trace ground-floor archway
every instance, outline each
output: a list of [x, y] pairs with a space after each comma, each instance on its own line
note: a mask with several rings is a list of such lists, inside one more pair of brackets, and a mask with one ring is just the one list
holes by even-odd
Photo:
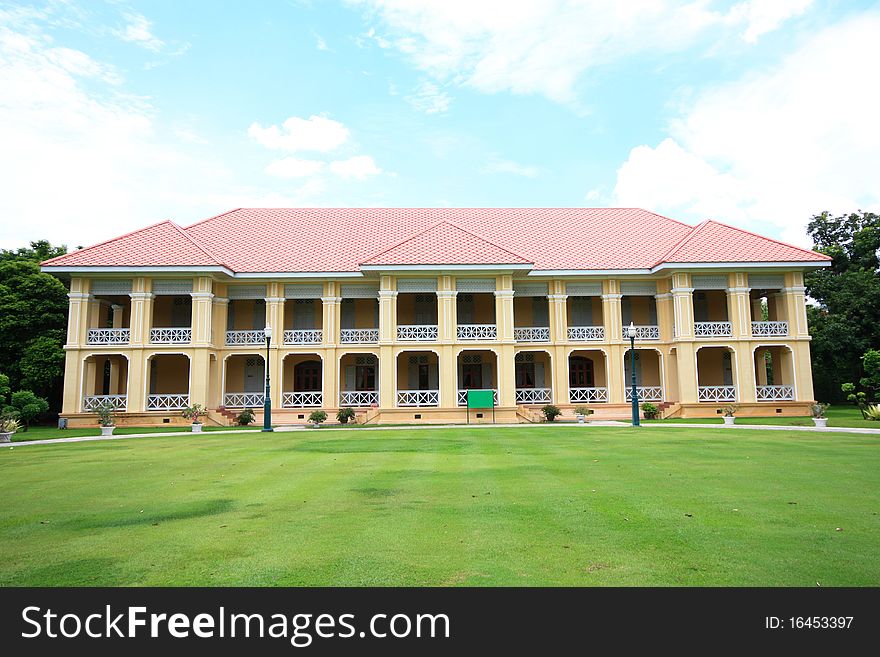
[[265, 360], [261, 354], [254, 353], [252, 354], [236, 354], [227, 356], [224, 362], [223, 405], [227, 408], [259, 408], [264, 405], [265, 377]]
[[168, 354], [158, 353], [147, 357], [147, 387], [146, 410], [153, 411], [180, 410], [190, 405], [190, 378], [191, 368], [190, 359], [187, 355], [179, 353]]
[[283, 408], [319, 408], [323, 406], [323, 364], [321, 356], [315, 353], [309, 354], [288, 354], [284, 357], [282, 365], [282, 385], [281, 404]]
[[659, 350], [651, 348], [636, 348], [633, 359], [630, 349], [626, 349], [623, 355], [625, 398], [628, 403], [632, 400], [632, 367], [634, 361], [637, 393], [639, 402], [662, 402], [664, 398], [663, 389], [663, 365], [662, 356]]
[[755, 348], [753, 356], [756, 388], [756, 398], [758, 402], [792, 401], [796, 398], [793, 354], [790, 347], [782, 345], [762, 345]]
[[569, 403], [576, 404], [609, 402], [606, 363], [606, 354], [603, 350], [595, 349], [578, 349], [570, 352], [568, 358], [568, 389]]
[[373, 353], [346, 353], [339, 358], [339, 403], [340, 407], [367, 408], [379, 405], [379, 357]]
[[420, 351], [402, 351], [397, 355], [396, 378], [396, 405], [400, 407], [414, 407], [439, 406], [440, 387], [439, 380], [439, 359], [436, 352], [428, 350]]
[[699, 347], [696, 354], [698, 397], [698, 402], [736, 402], [738, 397], [736, 375], [735, 351], [730, 347], [726, 346], [707, 346]]
[[96, 408], [105, 403], [112, 405], [115, 409], [125, 411], [128, 405], [128, 358], [122, 354], [95, 354], [85, 358], [83, 363], [82, 400], [81, 406], [82, 412], [94, 412]]
[[552, 400], [552, 386], [553, 376], [551, 355], [547, 351], [541, 350], [519, 350], [515, 356], [515, 391], [517, 404], [549, 404]]
[[457, 405], [462, 406], [467, 405], [467, 390], [474, 389], [490, 389], [494, 391], [495, 403], [498, 404], [497, 354], [491, 350], [476, 350], [464, 349], [459, 352], [457, 358], [457, 375], [458, 379], [457, 392]]

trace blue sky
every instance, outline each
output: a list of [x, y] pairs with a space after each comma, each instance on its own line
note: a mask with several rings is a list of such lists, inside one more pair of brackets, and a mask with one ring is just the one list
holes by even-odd
[[183, 225], [240, 206], [640, 206], [692, 223], [711, 217], [805, 245], [804, 226], [812, 213], [880, 208], [880, 138], [875, 40], [880, 31], [879, 3], [788, 0], [495, 1], [357, 0], [342, 2], [74, 1], [39, 3], [0, 2], [0, 202], [0, 247], [11, 247], [44, 237], [73, 246], [90, 244], [168, 217]]

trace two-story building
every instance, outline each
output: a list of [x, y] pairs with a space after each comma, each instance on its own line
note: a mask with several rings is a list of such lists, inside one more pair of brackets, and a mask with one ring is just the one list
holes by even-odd
[[[71, 425], [95, 424], [94, 405], [109, 399], [120, 410], [120, 424], [178, 423], [182, 407], [197, 402], [211, 409], [208, 422], [224, 423], [245, 407], [261, 413], [268, 367], [275, 424], [304, 422], [311, 410], [353, 407], [366, 422], [464, 421], [467, 389], [494, 389], [497, 421], [515, 422], [534, 418], [538, 407], [551, 402], [565, 409], [584, 403], [599, 417], [628, 417], [631, 367], [627, 326], [636, 326], [635, 365], [639, 399], [660, 405], [665, 416], [715, 416], [726, 403], [738, 404], [742, 415], [806, 414], [813, 398], [803, 273], [828, 264], [828, 257], [714, 221], [693, 226], [636, 208], [364, 209], [237, 209], [184, 228], [168, 221], [44, 262], [43, 270], [71, 275], [63, 413]], [[267, 350], [265, 327], [273, 333]]]

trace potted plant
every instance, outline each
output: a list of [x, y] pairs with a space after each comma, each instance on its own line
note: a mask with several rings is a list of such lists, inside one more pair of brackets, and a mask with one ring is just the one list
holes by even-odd
[[350, 420], [354, 420], [355, 416], [355, 411], [351, 407], [347, 407], [339, 410], [336, 415], [337, 420], [342, 424], [347, 424]]
[[827, 403], [818, 403], [818, 402], [810, 406], [814, 425], [817, 427], [827, 427], [827, 423], [828, 419], [826, 415], [826, 411], [829, 406]]
[[192, 421], [191, 428], [192, 432], [202, 432], [202, 424], [199, 418], [206, 413], [206, 408], [200, 404], [194, 404], [185, 408], [182, 413], [183, 417]]
[[320, 428], [322, 422], [326, 421], [327, 417], [328, 417], [326, 412], [322, 410], [316, 410], [311, 413], [309, 417], [309, 422], [311, 422], [314, 428]]
[[646, 402], [641, 405], [641, 409], [643, 413], [645, 419], [651, 420], [657, 418], [661, 410], [654, 403]]
[[552, 422], [562, 413], [558, 406], [549, 404], [542, 407], [541, 412], [544, 416], [546, 421]]
[[115, 417], [116, 407], [108, 400], [104, 400], [95, 407], [95, 412], [98, 414], [102, 437], [107, 437], [112, 435], [115, 428]]
[[252, 423], [255, 419], [255, 415], [252, 409], [246, 407], [235, 419], [236, 423], [240, 426], [247, 426]]
[[735, 423], [735, 414], [738, 409], [738, 406], [732, 404], [728, 404], [722, 408], [724, 424], [726, 426], [733, 426]]
[[20, 427], [19, 423], [16, 419], [8, 417], [0, 418], [0, 443], [7, 443], [11, 441], [11, 436], [17, 432]]
[[594, 411], [588, 407], [584, 405], [574, 406], [574, 412], [576, 416], [578, 423], [583, 424], [585, 421], [585, 417], [592, 414]]

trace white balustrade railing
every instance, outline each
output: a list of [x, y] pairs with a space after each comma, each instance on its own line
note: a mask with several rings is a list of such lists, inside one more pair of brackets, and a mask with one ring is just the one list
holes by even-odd
[[439, 390], [397, 390], [397, 405], [410, 407], [439, 406]]
[[374, 404], [378, 405], [379, 401], [379, 391], [340, 391], [340, 405], [344, 407], [368, 407]]
[[514, 340], [520, 342], [550, 342], [550, 331], [549, 327], [520, 327], [518, 328], [514, 328]]
[[397, 328], [397, 339], [401, 341], [434, 341], [438, 339], [438, 325], [423, 324], [425, 325], [399, 325]]
[[169, 327], [165, 328], [152, 328], [150, 331], [150, 342], [160, 344], [186, 344], [191, 342], [192, 338], [192, 329], [189, 327]]
[[[640, 325], [634, 327], [636, 331], [635, 340], [659, 340], [660, 337], [659, 326], [655, 325]], [[622, 339], [626, 340], [630, 340], [628, 333], [629, 325], [622, 326]]]
[[264, 393], [232, 392], [234, 393], [225, 393], [224, 398], [224, 406], [228, 408], [256, 408], [264, 406]]
[[497, 337], [497, 329], [495, 324], [466, 324], [457, 326], [457, 338], [460, 340], [495, 340]]
[[[459, 389], [457, 392], [457, 402], [458, 406], [465, 406], [467, 403], [467, 389]], [[498, 405], [498, 393], [497, 389], [493, 389], [493, 399], [496, 406]]]
[[698, 386], [698, 401], [703, 402], [732, 402], [736, 401], [736, 386]]
[[579, 387], [577, 388], [569, 388], [569, 403], [576, 403], [603, 402], [608, 402], [608, 395], [607, 388], [603, 387]]
[[732, 332], [731, 322], [727, 321], [718, 321], [714, 322], [694, 322], [694, 333], [695, 337], [721, 337], [730, 336]]
[[752, 337], [761, 337], [788, 336], [788, 321], [753, 321], [751, 324]]
[[226, 332], [226, 345], [265, 345], [266, 339], [264, 330], [259, 329], [257, 330], [230, 330]]
[[770, 385], [760, 386], [756, 386], [757, 401], [794, 401], [794, 390], [792, 385]]
[[[662, 387], [658, 386], [636, 386], [639, 401], [655, 402], [656, 401], [663, 401]], [[631, 403], [632, 397], [632, 387], [626, 387], [626, 401]]]
[[323, 396], [321, 391], [302, 391], [298, 392], [282, 392], [282, 407], [289, 408], [321, 407], [323, 404]]
[[128, 344], [130, 340], [130, 329], [126, 328], [90, 328], [87, 332], [87, 340], [88, 344]]
[[322, 329], [294, 329], [290, 330], [285, 330], [283, 336], [284, 344], [288, 345], [307, 344], [320, 344], [323, 340], [323, 333]]
[[361, 344], [374, 343], [378, 342], [379, 338], [379, 328], [367, 328], [365, 329], [341, 329], [340, 334], [340, 342], [348, 344], [353, 343]]
[[147, 398], [146, 410], [181, 410], [189, 406], [189, 394], [149, 394]]
[[550, 388], [516, 388], [516, 402], [519, 404], [548, 404], [551, 400], [552, 393]]
[[568, 329], [568, 339], [572, 341], [600, 341], [605, 339], [605, 331], [603, 326], [570, 326]]
[[127, 394], [118, 395], [96, 395], [84, 396], [82, 406], [84, 412], [94, 412], [98, 406], [105, 402], [109, 402], [117, 410], [125, 410], [127, 403]]

